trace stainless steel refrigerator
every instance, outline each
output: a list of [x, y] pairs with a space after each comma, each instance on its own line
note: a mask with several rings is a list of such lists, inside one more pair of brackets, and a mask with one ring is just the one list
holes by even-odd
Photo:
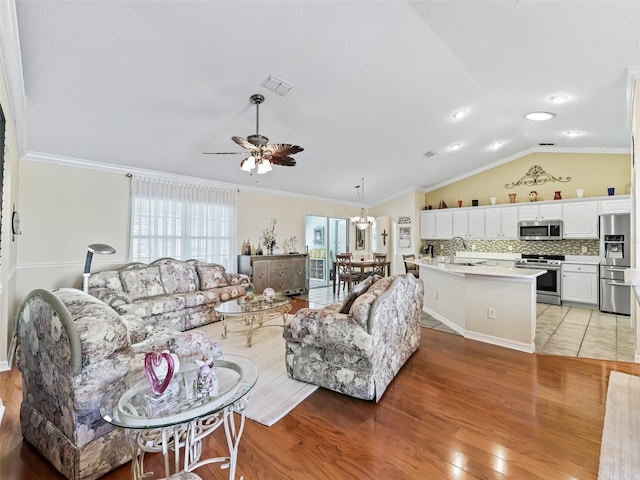
[[624, 284], [624, 270], [630, 267], [631, 245], [630, 214], [608, 214], [600, 216], [599, 232], [600, 240], [600, 282], [599, 309], [604, 312], [626, 315], [630, 315], [631, 295], [630, 286]]

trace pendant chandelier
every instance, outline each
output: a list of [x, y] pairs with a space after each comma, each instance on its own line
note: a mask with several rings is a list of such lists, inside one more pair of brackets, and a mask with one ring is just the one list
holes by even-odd
[[362, 201], [363, 205], [360, 211], [360, 217], [352, 217], [351, 220], [352, 224], [356, 225], [357, 228], [361, 230], [365, 230], [368, 226], [373, 224], [375, 218], [367, 216], [367, 212], [364, 206], [364, 177], [362, 177], [362, 181], [361, 185], [355, 187], [359, 197], [361, 196]]

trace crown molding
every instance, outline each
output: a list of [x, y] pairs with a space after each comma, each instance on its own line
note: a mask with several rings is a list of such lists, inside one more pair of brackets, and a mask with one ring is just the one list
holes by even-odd
[[321, 197], [244, 185], [205, 179], [158, 171], [129, 167], [123, 165], [111, 164], [90, 161], [72, 157], [62, 156], [30, 151], [23, 156], [22, 160], [88, 169], [126, 175], [138, 175], [150, 177], [157, 179], [211, 187], [233, 189], [239, 192], [251, 192], [277, 196], [301, 198], [343, 205], [360, 207], [360, 203], [340, 201], [331, 198]]
[[15, 125], [18, 148], [20, 157], [27, 153], [28, 143], [26, 119], [26, 106], [23, 71], [21, 59], [21, 52], [16, 10], [15, 5], [15, 0], [2, 0], [0, 4], [0, 65], [7, 91], [10, 115]]
[[593, 147], [575, 148], [555, 147], [551, 146], [547, 147], [542, 147], [536, 146], [524, 150], [477, 169], [466, 172], [459, 176], [447, 180], [434, 185], [425, 186], [423, 192], [427, 193], [457, 182], [494, 168], [534, 153], [559, 153], [570, 154], [574, 153], [589, 154], [631, 154], [631, 148], [624, 147], [620, 148], [609, 148]]

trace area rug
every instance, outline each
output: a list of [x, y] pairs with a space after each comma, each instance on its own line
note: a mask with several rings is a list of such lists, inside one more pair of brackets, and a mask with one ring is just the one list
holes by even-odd
[[640, 478], [640, 457], [637, 450], [640, 445], [640, 377], [612, 371], [610, 375], [605, 411], [605, 419], [602, 437], [598, 480], [617, 480], [636, 479]]
[[[259, 368], [259, 377], [251, 397], [246, 413], [246, 417], [269, 427], [282, 418], [319, 387], [292, 379], [287, 374], [285, 364], [285, 342], [283, 336], [282, 317], [267, 321], [261, 328], [254, 330], [252, 346], [247, 348], [245, 333], [229, 332], [226, 339], [221, 338], [223, 330], [221, 321], [199, 328], [212, 339], [220, 343], [222, 347], [223, 353], [236, 354], [251, 359]], [[235, 329], [239, 327], [228, 327]]]

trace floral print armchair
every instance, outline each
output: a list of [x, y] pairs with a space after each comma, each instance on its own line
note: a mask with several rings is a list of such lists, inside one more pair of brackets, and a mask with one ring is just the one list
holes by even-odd
[[104, 421], [99, 412], [99, 406], [104, 393], [112, 383], [129, 374], [144, 369], [144, 354], [154, 350], [168, 350], [179, 355], [193, 355], [213, 350], [216, 344], [199, 331], [180, 332], [166, 328], [149, 326], [136, 317], [118, 314], [103, 302], [79, 290], [65, 288], [56, 290], [33, 290], [22, 302], [17, 313], [18, 349], [18, 366], [22, 374], [23, 394], [20, 415], [22, 433], [25, 440], [31, 444], [58, 470], [69, 479], [93, 479], [130, 460], [131, 454], [123, 430], [112, 426]]
[[285, 324], [284, 335], [286, 342], [286, 364], [289, 375], [294, 378], [358, 398], [379, 401], [388, 386], [405, 362], [418, 348], [420, 341], [420, 319], [423, 306], [424, 285], [410, 274], [379, 278], [373, 277], [357, 285], [350, 293], [342, 304], [335, 304], [323, 309], [301, 309]]

